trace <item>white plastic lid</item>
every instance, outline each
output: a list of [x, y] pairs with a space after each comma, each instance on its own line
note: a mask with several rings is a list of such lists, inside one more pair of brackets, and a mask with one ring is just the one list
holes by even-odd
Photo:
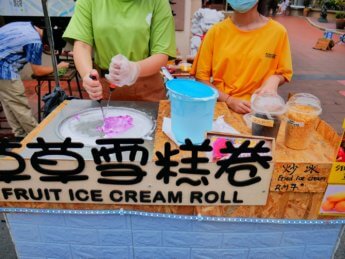
[[[320, 115], [322, 111], [321, 104], [320, 100], [315, 96], [311, 94], [307, 93], [299, 93], [292, 96], [287, 103], [288, 109], [299, 113], [311, 114], [316, 115]], [[298, 108], [302, 105], [303, 106], [313, 107], [312, 111], [308, 110], [309, 111], [304, 111]]]
[[265, 93], [261, 94], [253, 94], [251, 100], [251, 109], [256, 113], [275, 115], [281, 115], [285, 113], [286, 111], [286, 107], [285, 102], [282, 97], [276, 94], [270, 93]]

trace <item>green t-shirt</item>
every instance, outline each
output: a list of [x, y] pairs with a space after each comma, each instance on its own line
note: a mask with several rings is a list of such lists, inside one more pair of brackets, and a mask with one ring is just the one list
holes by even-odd
[[132, 61], [136, 61], [144, 59], [153, 54], [165, 54], [172, 58], [176, 56], [176, 47], [174, 22], [170, 5], [168, 0], [78, 0], [75, 7], [75, 11], [65, 32], [63, 38], [67, 40], [78, 40], [86, 43], [93, 47], [95, 52], [95, 63], [103, 69], [108, 69], [112, 57], [118, 54], [122, 54]]

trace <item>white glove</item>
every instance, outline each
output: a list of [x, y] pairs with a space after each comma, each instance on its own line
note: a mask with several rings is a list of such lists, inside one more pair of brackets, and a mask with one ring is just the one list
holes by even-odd
[[127, 85], [129, 86], [134, 84], [136, 81], [139, 75], [140, 71], [140, 66], [137, 62], [133, 62], [129, 61], [126, 57], [120, 54], [118, 54], [112, 58], [109, 68], [109, 74], [104, 75], [108, 81], [113, 84], [120, 87]]

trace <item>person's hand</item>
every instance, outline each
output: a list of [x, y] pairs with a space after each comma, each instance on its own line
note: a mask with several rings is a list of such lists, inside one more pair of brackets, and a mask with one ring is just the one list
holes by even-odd
[[226, 101], [227, 106], [234, 111], [241, 114], [250, 113], [251, 111], [251, 109], [250, 102], [243, 100], [232, 97], [228, 97]]
[[93, 100], [99, 100], [103, 98], [103, 89], [101, 84], [99, 80], [99, 75], [97, 71], [97, 70], [92, 69], [90, 73], [85, 75], [83, 78], [83, 86], [89, 95], [90, 99]]
[[133, 62], [129, 61], [126, 57], [120, 54], [118, 54], [112, 58], [109, 68], [109, 74], [105, 75], [105, 76], [109, 82], [117, 86], [132, 85], [135, 83], [139, 75], [140, 71], [140, 66], [137, 62]]
[[265, 81], [261, 87], [254, 92], [254, 94], [262, 94], [266, 93], [277, 94], [278, 88], [279, 85], [281, 80], [280, 76], [276, 75], [272, 75]]
[[60, 62], [57, 66], [58, 69], [66, 68], [66, 70], [69, 66], [69, 63], [67, 62]]

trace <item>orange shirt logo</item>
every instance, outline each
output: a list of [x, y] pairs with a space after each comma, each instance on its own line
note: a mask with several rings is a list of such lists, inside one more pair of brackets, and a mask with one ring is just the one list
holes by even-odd
[[268, 58], [275, 59], [276, 55], [276, 54], [271, 53], [267, 53], [265, 54], [266, 58]]

